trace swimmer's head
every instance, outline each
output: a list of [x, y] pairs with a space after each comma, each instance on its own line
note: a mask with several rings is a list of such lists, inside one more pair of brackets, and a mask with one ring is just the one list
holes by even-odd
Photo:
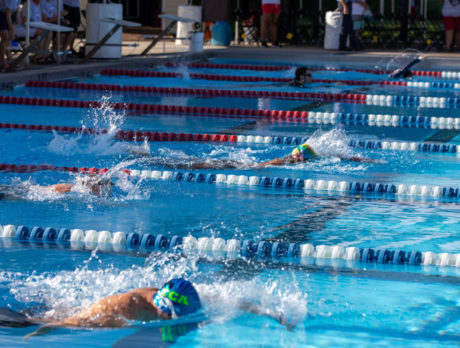
[[312, 82], [312, 75], [308, 68], [304, 66], [300, 67], [298, 67], [295, 72], [295, 80], [296, 84], [301, 85], [308, 84]]
[[93, 194], [100, 197], [107, 197], [111, 195], [112, 189], [113, 184], [111, 180], [106, 178], [102, 178], [98, 176], [93, 175], [89, 175], [81, 180], [80, 184], [88, 189]]
[[190, 281], [180, 278], [176, 278], [171, 280], [167, 283], [154, 295], [153, 300], [155, 306], [163, 312], [172, 315], [174, 314], [179, 317], [194, 313], [201, 309], [201, 302], [198, 293]]

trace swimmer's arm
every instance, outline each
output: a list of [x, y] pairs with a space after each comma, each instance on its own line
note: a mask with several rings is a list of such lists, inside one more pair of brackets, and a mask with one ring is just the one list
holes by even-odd
[[32, 333], [27, 335], [26, 338], [39, 335], [44, 335], [55, 329], [69, 327], [123, 327], [126, 323], [124, 318], [132, 320], [139, 320], [136, 315], [139, 308], [143, 309], [143, 303], [152, 298], [154, 293], [158, 292], [158, 288], [148, 287], [131, 290], [128, 292], [109, 296], [97, 302], [73, 316], [60, 321], [49, 322], [43, 325]]
[[34, 336], [46, 335], [47, 334], [53, 330], [59, 328], [67, 327], [71, 325], [68, 325], [64, 324], [64, 322], [50, 322], [52, 323], [48, 323], [41, 326], [33, 332], [31, 333], [26, 335], [25, 338], [26, 340]]
[[370, 158], [364, 157], [359, 157], [355, 156], [349, 157], [340, 157], [339, 155], [340, 160], [347, 161], [362, 163], [375, 164], [383, 164], [387, 162], [380, 160], [376, 159], [376, 160]]
[[239, 304], [239, 308], [245, 312], [254, 314], [268, 317], [273, 319], [280, 323], [282, 325], [286, 326], [287, 331], [295, 328], [295, 324], [289, 322], [280, 314], [276, 313], [273, 311], [269, 309], [263, 309], [256, 305], [247, 301], [241, 301]]
[[289, 156], [284, 156], [286, 157], [272, 159], [272, 160], [256, 164], [255, 166], [258, 167], [275, 166], [280, 166], [282, 165], [294, 163], [294, 160]]
[[49, 186], [46, 187], [49, 188], [58, 193], [60, 193], [62, 194], [70, 192], [73, 186], [72, 184], [64, 183], [60, 184], [57, 184]]

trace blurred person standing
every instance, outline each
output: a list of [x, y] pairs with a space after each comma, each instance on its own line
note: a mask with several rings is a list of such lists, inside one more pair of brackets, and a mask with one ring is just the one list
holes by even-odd
[[453, 42], [455, 36], [455, 48], [460, 51], [460, 0], [439, 0], [445, 4], [443, 4], [442, 11], [443, 21], [445, 33], [445, 45], [446, 50], [453, 51], [454, 47]]
[[268, 28], [270, 28], [270, 37], [272, 41], [272, 47], [280, 47], [277, 40], [278, 22], [281, 11], [281, 0], [262, 0], [262, 13], [261, 36], [261, 46], [267, 47], [267, 40]]
[[369, 6], [366, 1], [367, 0], [356, 0], [355, 2], [354, 0], [352, 7], [352, 11], [353, 29], [354, 29], [357, 40], [360, 40], [361, 34], [361, 32], [364, 27], [366, 13], [370, 12]]
[[75, 39], [77, 36], [77, 31], [81, 21], [80, 10], [80, 0], [63, 0], [64, 8], [66, 14], [64, 18], [67, 22], [69, 27], [73, 27], [74, 31], [66, 34], [63, 40], [63, 52], [70, 51], [74, 54], [77, 54], [73, 49]]
[[[339, 38], [339, 50], [360, 50], [361, 48], [359, 42], [356, 37], [353, 27], [353, 21], [352, 17], [353, 3], [356, 2], [363, 3], [359, 0], [337, 0], [339, 4], [339, 8], [342, 13], [342, 23], [341, 30]], [[347, 39], [351, 40], [350, 41], [351, 47], [347, 47]]]
[[[49, 54], [49, 44], [51, 36], [51, 32], [40, 41], [36, 47], [38, 51], [32, 59], [33, 63], [38, 64], [46, 64], [54, 62], [54, 60]], [[29, 17], [31, 22], [42, 22], [46, 21], [46, 15], [44, 11], [43, 12], [42, 0], [30, 0], [30, 13]], [[28, 14], [27, 11], [27, 6], [24, 6], [20, 17], [19, 24], [15, 25], [14, 31], [16, 38], [24, 38], [26, 35], [26, 26]], [[30, 27], [29, 32], [30, 38], [35, 38], [39, 36], [43, 31], [42, 29], [38, 29]]]
[[3, 67], [7, 68], [8, 63], [7, 62], [10, 58], [9, 53], [6, 48], [9, 44], [14, 38], [14, 28], [13, 24], [12, 15], [17, 9], [21, 0], [0, 0], [0, 62], [2, 69]]

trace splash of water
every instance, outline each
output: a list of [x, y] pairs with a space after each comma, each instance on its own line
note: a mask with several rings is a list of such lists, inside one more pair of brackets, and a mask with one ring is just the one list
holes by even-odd
[[352, 150], [348, 145], [350, 139], [349, 138], [344, 130], [339, 128], [335, 128], [327, 132], [320, 129], [314, 132], [307, 141], [307, 142], [315, 151], [319, 156], [324, 157], [340, 157], [347, 158], [351, 157], [355, 155]]
[[102, 96], [100, 100], [99, 99], [100, 106], [96, 108], [89, 109], [81, 122], [82, 127], [88, 127], [93, 128], [98, 131], [101, 131], [102, 129], [106, 129], [108, 134], [114, 135], [121, 127], [123, 124], [126, 116], [125, 111], [120, 111], [113, 109], [111, 103], [112, 95], [109, 94]]
[[186, 64], [181, 63], [177, 65], [177, 72], [181, 74], [183, 79], [186, 80], [190, 80], [190, 73], [188, 68]]
[[282, 77], [289, 78], [293, 78], [295, 77], [295, 73], [297, 69], [295, 66], [290, 67], [287, 71], [286, 69], [282, 74]]
[[13, 196], [17, 199], [23, 199], [33, 201], [53, 201], [70, 199], [74, 199], [91, 204], [95, 202], [112, 201], [112, 202], [132, 200], [145, 200], [150, 198], [151, 189], [142, 187], [143, 178], [139, 178], [137, 181], [120, 170], [142, 161], [142, 159], [132, 159], [123, 161], [114, 166], [104, 173], [97, 176], [103, 181], [112, 182], [111, 192], [104, 188], [103, 194], [99, 197], [92, 193], [90, 188], [87, 184], [88, 175], [78, 173], [72, 175], [65, 183], [71, 185], [70, 192], [65, 194], [57, 192], [53, 186], [56, 182], [48, 184], [37, 184], [33, 182], [32, 178], [25, 180], [18, 178], [12, 178], [10, 185], [3, 185], [2, 192]]
[[393, 70], [405, 65], [417, 57], [421, 55], [421, 51], [420, 51], [416, 49], [408, 48], [403, 51], [398, 55], [390, 59], [389, 61], [385, 60], [381, 61], [380, 63], [376, 64], [375, 68], [380, 70]]
[[[169, 254], [155, 254], [148, 258], [143, 265], [134, 265], [121, 269], [102, 261], [95, 250], [82, 266], [71, 271], [67, 270], [41, 273], [23, 274], [12, 272], [0, 272], [0, 281], [8, 286], [12, 295], [18, 301], [26, 304], [41, 303], [47, 308], [45, 312], [35, 314], [48, 319], [60, 319], [72, 315], [98, 301], [104, 297], [142, 287], [158, 287], [173, 278], [183, 277], [193, 282], [199, 293], [206, 315], [214, 321], [228, 321], [242, 314], [241, 303], [249, 303], [257, 306], [261, 313], [275, 313], [284, 317], [294, 324], [298, 324], [304, 321], [307, 314], [307, 294], [300, 289], [295, 274], [285, 271], [281, 274], [268, 276], [260, 275], [248, 280], [229, 279], [220, 281], [218, 276], [212, 275], [213, 282], [209, 282], [210, 270], [200, 271], [198, 256], [179, 257]], [[279, 276], [283, 277], [283, 281], [279, 280]]]
[[[54, 137], [47, 147], [50, 152], [61, 155], [80, 154], [95, 154], [102, 156], [135, 152], [142, 153], [150, 153], [149, 145], [145, 140], [141, 145], [115, 141], [114, 137], [123, 124], [125, 119], [125, 113], [114, 110], [110, 102], [111, 96], [103, 96], [101, 99], [101, 107], [90, 109], [81, 122], [82, 129], [93, 128], [97, 134], [87, 135], [83, 136], [83, 132], [76, 135], [60, 135], [53, 130]], [[101, 132], [106, 129], [106, 133]]]

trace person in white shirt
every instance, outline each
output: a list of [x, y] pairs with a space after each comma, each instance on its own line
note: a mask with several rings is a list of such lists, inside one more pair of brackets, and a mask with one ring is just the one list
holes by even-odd
[[267, 40], [268, 28], [270, 28], [270, 36], [272, 41], [272, 45], [275, 47], [279, 46], [277, 39], [277, 25], [280, 13], [281, 13], [281, 0], [262, 0], [262, 12], [261, 39], [261, 44], [263, 47], [267, 47]]
[[[54, 24], [58, 24], [58, 0], [42, 0], [42, 5], [45, 16], [45, 22]], [[60, 21], [60, 25], [68, 25], [71, 23], [63, 18], [68, 12], [63, 8], [63, 4], [62, 0], [61, 0], [60, 4], [60, 8], [59, 15], [61, 17]], [[53, 33], [53, 47], [55, 51], [58, 51], [57, 44], [57, 33]]]
[[444, 2], [442, 10], [443, 21], [445, 32], [445, 42], [447, 50], [453, 50], [454, 46], [453, 47], [454, 35], [455, 37], [455, 48], [460, 51], [460, 0], [441, 0], [439, 1]]
[[[51, 32], [45, 37], [43, 38], [37, 46], [37, 50], [38, 52], [33, 59], [33, 62], [39, 64], [45, 64], [49, 63], [53, 60], [49, 55], [48, 50], [51, 37]], [[30, 0], [30, 22], [42, 22], [46, 20], [46, 16], [43, 10], [42, 4], [42, 0]], [[22, 38], [26, 36], [27, 8], [28, 7], [24, 7], [21, 15], [21, 19], [19, 23], [15, 27], [15, 36], [18, 38]], [[34, 38], [42, 33], [42, 29], [37, 29], [31, 27], [29, 31], [30, 38]]]
[[369, 6], [366, 2], [366, 0], [363, 0], [359, 1], [354, 1], [352, 7], [352, 12], [353, 28], [355, 32], [356, 38], [359, 40], [361, 36], [361, 31], [364, 27], [365, 12], [369, 10]]

